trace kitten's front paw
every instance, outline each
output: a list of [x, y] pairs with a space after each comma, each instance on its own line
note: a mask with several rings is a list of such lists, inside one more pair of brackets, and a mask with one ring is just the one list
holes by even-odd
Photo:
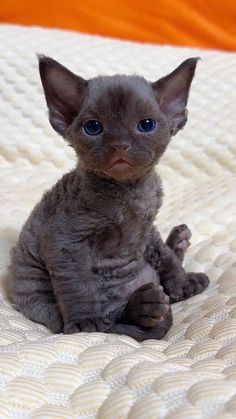
[[94, 319], [90, 320], [86, 319], [77, 323], [66, 323], [64, 326], [63, 332], [66, 334], [70, 334], [82, 332], [88, 332], [86, 333], [97, 332], [102, 332], [104, 333], [108, 331], [111, 326], [111, 322], [109, 320], [105, 319]]
[[126, 312], [129, 318], [138, 326], [151, 328], [157, 326], [163, 322], [167, 313], [169, 309], [169, 298], [163, 291], [162, 286], [156, 286], [152, 283], [150, 283], [141, 287], [132, 294], [129, 300], [126, 308]]

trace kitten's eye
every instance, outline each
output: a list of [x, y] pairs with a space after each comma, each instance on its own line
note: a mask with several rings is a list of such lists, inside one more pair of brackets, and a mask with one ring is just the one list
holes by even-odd
[[103, 130], [103, 127], [100, 121], [94, 120], [90, 120], [85, 123], [83, 128], [88, 135], [93, 136], [99, 135]]
[[156, 121], [152, 119], [148, 118], [140, 121], [137, 126], [138, 130], [145, 133], [150, 132], [154, 130], [156, 126]]

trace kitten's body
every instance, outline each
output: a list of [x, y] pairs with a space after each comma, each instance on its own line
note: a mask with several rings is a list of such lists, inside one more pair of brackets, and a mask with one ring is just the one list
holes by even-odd
[[[50, 277], [45, 276], [44, 272], [53, 264], [57, 265], [63, 260], [74, 264], [76, 272], [80, 278], [80, 287], [86, 287], [91, 278], [91, 286], [96, 287], [97, 296], [98, 300], [103, 300], [102, 317], [115, 319], [119, 317], [133, 292], [141, 286], [151, 282], [159, 283], [158, 274], [144, 258], [144, 253], [148, 243], [153, 226], [153, 222], [161, 203], [162, 191], [158, 175], [154, 172], [140, 182], [127, 185], [119, 184], [109, 179], [99, 179], [91, 173], [87, 173], [77, 169], [65, 175], [51, 190], [45, 194], [41, 202], [34, 210], [24, 227], [17, 245], [12, 251], [13, 263], [11, 269], [14, 278], [19, 276], [18, 268], [20, 264], [22, 280], [14, 282], [14, 293], [25, 281], [26, 311], [32, 296], [28, 293], [32, 277], [32, 271], [39, 270], [48, 286], [50, 299], [52, 293]], [[85, 285], [80, 273], [82, 261], [86, 268], [85, 277]], [[22, 267], [22, 262], [27, 255], [26, 265]], [[56, 267], [52, 266], [52, 276]], [[109, 204], [104, 207], [104, 202]]]
[[[8, 285], [9, 296], [15, 307], [31, 319], [47, 325], [54, 332], [95, 331], [125, 333], [139, 340], [162, 337], [171, 326], [172, 318], [169, 301], [160, 284], [173, 302], [201, 292], [209, 282], [204, 274], [186, 274], [182, 266], [183, 253], [189, 236], [187, 227], [183, 226], [171, 233], [167, 245], [162, 240], [153, 224], [162, 200], [161, 183], [154, 166], [170, 141], [170, 130], [174, 134], [186, 121], [185, 111], [182, 118], [178, 99], [176, 117], [173, 119], [173, 106], [169, 108], [171, 112], [170, 128], [167, 122], [170, 115], [165, 109], [166, 117], [159, 110], [154, 93], [144, 79], [120, 77], [92, 80], [86, 96], [84, 91], [80, 104], [73, 105], [73, 100], [77, 100], [78, 79], [53, 61], [45, 62], [61, 81], [61, 76], [67, 89], [62, 96], [56, 90], [52, 96], [52, 76], [45, 82], [43, 66], [41, 73], [43, 82], [50, 83], [49, 95], [44, 84], [50, 113], [50, 120], [53, 126], [69, 140], [81, 158], [76, 169], [66, 175], [46, 194], [32, 212], [21, 233], [17, 244], [12, 251], [11, 280]], [[80, 122], [99, 114], [103, 120], [104, 132], [97, 134], [95, 139], [85, 133]], [[136, 129], [136, 120], [149, 115], [158, 120], [158, 133], [141, 135]], [[195, 66], [183, 68], [188, 73], [191, 69], [191, 77], [187, 75], [186, 96], [194, 73]], [[71, 113], [78, 112], [78, 105], [80, 110], [79, 117], [72, 117]], [[160, 91], [163, 87], [163, 78], [158, 84]], [[141, 93], [137, 93], [137, 86], [141, 86]], [[133, 108], [134, 123], [131, 117]], [[114, 128], [107, 132], [109, 126]]]

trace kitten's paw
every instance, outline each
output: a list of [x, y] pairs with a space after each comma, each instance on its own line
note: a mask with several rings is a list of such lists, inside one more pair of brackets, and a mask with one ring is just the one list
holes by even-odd
[[88, 332], [86, 333], [97, 332], [107, 332], [111, 326], [111, 322], [109, 320], [105, 319], [93, 319], [91, 320], [87, 319], [76, 323], [68, 323], [64, 325], [64, 327], [63, 332], [66, 334], [70, 334], [82, 332]]
[[172, 290], [167, 292], [168, 291], [164, 290], [168, 293], [168, 295], [170, 299], [170, 304], [176, 303], [182, 301], [184, 298], [183, 293], [183, 289], [180, 287], [176, 287]]
[[198, 294], [199, 294], [205, 290], [209, 284], [209, 280], [207, 276], [203, 273], [186, 273], [187, 279], [183, 286], [183, 299], [186, 299]]
[[152, 283], [150, 283], [141, 287], [132, 294], [128, 302], [126, 310], [128, 317], [138, 326], [151, 328], [162, 324], [165, 320], [165, 318], [170, 306], [169, 303], [169, 298], [163, 291], [162, 286], [156, 286]]
[[180, 285], [177, 285], [176, 282], [170, 283], [168, 285], [168, 289], [165, 288], [165, 292], [169, 295], [171, 304], [185, 300], [204, 291], [207, 287], [209, 283], [209, 279], [208, 278], [204, 273], [186, 273], [186, 278], [184, 282]]
[[182, 260], [185, 252], [190, 245], [190, 240], [192, 235], [190, 229], [184, 224], [177, 226], [172, 229], [166, 241], [166, 244], [175, 252], [178, 257]]

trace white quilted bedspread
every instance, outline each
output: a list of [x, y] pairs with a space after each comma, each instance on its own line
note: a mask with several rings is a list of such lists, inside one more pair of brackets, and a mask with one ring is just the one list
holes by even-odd
[[199, 55], [204, 59], [199, 63], [189, 102], [190, 117], [186, 129], [174, 138], [159, 168], [165, 185], [165, 202], [156, 221], [164, 236], [175, 225], [183, 222], [189, 224], [193, 232], [192, 244], [186, 259], [186, 270], [206, 271], [211, 281], [210, 287], [202, 294], [174, 306], [174, 325], [163, 341], [150, 340], [140, 344], [127, 337], [101, 334], [52, 335], [45, 327], [33, 323], [15, 311], [1, 296], [0, 305], [0, 418], [76, 418], [91, 419], [96, 417], [104, 419], [142, 418], [191, 419], [204, 418], [227, 419], [236, 418], [236, 200], [235, 196], [236, 154], [236, 54], [134, 44], [58, 31], [31, 29], [9, 26], [0, 26], [0, 276], [2, 281], [6, 276], [10, 248], [15, 242], [24, 221], [44, 190], [51, 186], [60, 176], [75, 164], [73, 150], [64, 144], [62, 139], [55, 134], [49, 125], [37, 68], [36, 52], [50, 55], [86, 78], [99, 74], [140, 73], [152, 81], [170, 71], [187, 57]]

